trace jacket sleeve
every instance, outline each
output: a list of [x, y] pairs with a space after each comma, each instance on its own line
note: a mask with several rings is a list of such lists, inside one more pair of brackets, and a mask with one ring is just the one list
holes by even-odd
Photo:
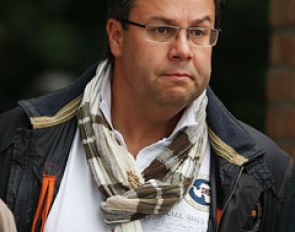
[[25, 113], [20, 106], [15, 108], [0, 115], [0, 196], [5, 202], [6, 198], [6, 193], [10, 170], [11, 164], [11, 159], [13, 147], [13, 141], [19, 128], [30, 128], [30, 123]]

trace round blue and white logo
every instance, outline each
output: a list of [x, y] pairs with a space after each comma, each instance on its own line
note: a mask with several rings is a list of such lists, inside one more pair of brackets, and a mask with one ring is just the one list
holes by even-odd
[[188, 192], [185, 197], [186, 201], [191, 205], [200, 210], [207, 211], [209, 211], [211, 192], [210, 186], [209, 177], [205, 175], [199, 175], [194, 181], [192, 185], [189, 189]]

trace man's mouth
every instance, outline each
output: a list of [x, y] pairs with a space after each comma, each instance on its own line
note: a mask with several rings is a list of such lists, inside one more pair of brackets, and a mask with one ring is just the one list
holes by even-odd
[[181, 80], [181, 79], [185, 79], [190, 78], [188, 79], [193, 79], [193, 77], [190, 73], [186, 72], [170, 72], [162, 74], [167, 77], [168, 77]]

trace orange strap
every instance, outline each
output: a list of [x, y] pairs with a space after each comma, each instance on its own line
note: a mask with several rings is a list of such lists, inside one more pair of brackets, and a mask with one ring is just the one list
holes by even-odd
[[56, 180], [56, 176], [53, 176], [43, 175], [42, 187], [39, 199], [38, 204], [37, 210], [33, 221], [31, 232], [35, 232], [38, 220], [40, 217], [42, 212], [42, 223], [40, 232], [43, 232], [45, 224], [53, 199], [55, 182]]
[[216, 217], [216, 221], [217, 225], [219, 225], [222, 212], [222, 211], [219, 207], [217, 210]]

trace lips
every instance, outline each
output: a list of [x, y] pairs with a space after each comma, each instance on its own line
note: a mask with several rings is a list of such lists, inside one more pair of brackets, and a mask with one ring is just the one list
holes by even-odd
[[171, 75], [172, 76], [184, 76], [191, 77], [191, 75], [190, 74], [182, 73], [170, 73], [168, 74], [164, 74], [169, 76]]
[[170, 73], [165, 73], [162, 75], [173, 78], [180, 79], [188, 78], [193, 79], [193, 77], [190, 73], [186, 72], [168, 72]]

